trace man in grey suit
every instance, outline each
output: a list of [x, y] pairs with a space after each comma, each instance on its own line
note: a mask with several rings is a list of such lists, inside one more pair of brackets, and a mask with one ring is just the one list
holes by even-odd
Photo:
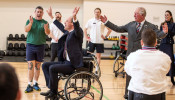
[[[128, 32], [128, 46], [127, 55], [126, 53], [127, 57], [131, 52], [137, 51], [135, 50], [141, 49], [141, 41], [140, 43], [141, 38], [141, 34], [144, 29], [149, 28], [153, 29], [156, 33], [157, 34], [157, 38], [163, 38], [167, 35], [165, 34], [168, 33], [168, 29], [167, 25], [163, 25], [163, 31], [158, 30], [158, 28], [156, 26], [149, 22], [145, 20], [146, 15], [146, 11], [145, 8], [141, 7], [138, 7], [135, 11], [134, 13], [135, 21], [130, 22], [127, 24], [122, 26], [118, 26], [109, 21], [108, 21], [106, 16], [101, 16], [101, 18], [100, 18], [103, 23], [105, 23], [105, 27], [106, 26], [113, 30], [114, 31], [122, 33], [127, 32]], [[128, 90], [127, 88], [129, 84], [129, 82], [131, 78], [131, 77], [126, 74], [126, 85], [124, 98], [127, 99], [128, 97]]]

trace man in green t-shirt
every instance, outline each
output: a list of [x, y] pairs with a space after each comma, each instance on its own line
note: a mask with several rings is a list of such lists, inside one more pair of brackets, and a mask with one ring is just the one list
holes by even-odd
[[[27, 40], [26, 57], [28, 64], [28, 85], [26, 91], [25, 89], [25, 93], [28, 93], [33, 91], [33, 89], [40, 91], [41, 90], [37, 83], [40, 73], [40, 67], [42, 60], [43, 62], [44, 54], [44, 45], [46, 42], [46, 36], [50, 34], [50, 32], [48, 22], [43, 19], [42, 20], [43, 14], [43, 8], [41, 6], [37, 6], [35, 10], [35, 17], [34, 19], [31, 15], [28, 21], [26, 22], [25, 31], [26, 32], [28, 32], [27, 36]], [[32, 84], [32, 80], [33, 82], [33, 87]]]

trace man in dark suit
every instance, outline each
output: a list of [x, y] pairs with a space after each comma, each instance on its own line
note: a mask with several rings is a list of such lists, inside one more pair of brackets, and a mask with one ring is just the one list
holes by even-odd
[[[135, 12], [134, 14], [135, 20], [135, 21], [130, 22], [127, 24], [122, 26], [118, 26], [109, 21], [108, 21], [106, 16], [101, 16], [101, 21], [106, 24], [104, 25], [106, 26], [113, 30], [117, 32], [124, 33], [124, 32], [128, 32], [128, 46], [127, 55], [126, 53], [127, 57], [131, 52], [137, 51], [135, 50], [141, 49], [141, 44], [140, 42], [141, 38], [141, 34], [144, 29], [149, 28], [153, 29], [156, 33], [157, 34], [157, 38], [163, 38], [165, 37], [167, 32], [168, 32], [168, 28], [167, 25], [163, 25], [163, 31], [158, 30], [158, 28], [156, 26], [149, 22], [145, 20], [146, 15], [146, 11], [145, 8], [141, 7], [138, 7]], [[126, 83], [125, 94], [124, 98], [127, 99], [128, 97], [128, 92], [127, 88], [130, 80], [132, 78], [126, 74], [127, 75], [126, 78]]]
[[[65, 23], [65, 27], [64, 28], [63, 24], [56, 20], [55, 19], [53, 23], [64, 33], [63, 35], [58, 41], [58, 55], [59, 61], [57, 62], [47, 62], [42, 65], [42, 67], [44, 74], [46, 82], [46, 85], [50, 90], [46, 92], [42, 92], [41, 95], [47, 96], [49, 98], [54, 97], [57, 95], [58, 85], [59, 78], [58, 77], [58, 73], [67, 74], [71, 74], [75, 69], [83, 67], [83, 59], [82, 50], [83, 36], [83, 32], [81, 28], [80, 27], [79, 23], [76, 18], [76, 16], [79, 10], [80, 9], [76, 7], [73, 12], [73, 15], [67, 19]], [[52, 15], [52, 9], [50, 8], [47, 12], [50, 17], [53, 18]]]

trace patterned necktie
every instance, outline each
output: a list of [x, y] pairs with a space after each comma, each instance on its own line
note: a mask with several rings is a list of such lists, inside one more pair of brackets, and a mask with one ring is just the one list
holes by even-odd
[[137, 27], [136, 28], [137, 34], [139, 32], [141, 27], [141, 23], [138, 23]]

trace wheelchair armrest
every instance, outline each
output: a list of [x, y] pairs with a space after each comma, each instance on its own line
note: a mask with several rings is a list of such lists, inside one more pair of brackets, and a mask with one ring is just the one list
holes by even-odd
[[76, 71], [89, 71], [89, 68], [81, 67], [77, 68], [76, 67]]

